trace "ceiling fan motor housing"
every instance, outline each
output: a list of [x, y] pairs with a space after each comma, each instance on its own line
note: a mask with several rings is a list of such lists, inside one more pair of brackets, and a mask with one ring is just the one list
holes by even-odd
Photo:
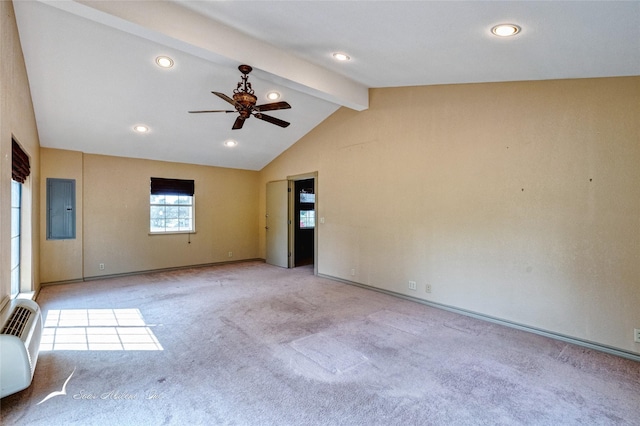
[[233, 95], [233, 99], [239, 104], [242, 105], [242, 109], [236, 106], [236, 110], [240, 113], [240, 116], [246, 119], [250, 116], [254, 106], [257, 100], [256, 96], [250, 93], [246, 92], [238, 92]]
[[235, 101], [239, 103], [246, 108], [249, 108], [255, 105], [257, 101], [257, 97], [254, 95], [250, 93], [246, 92], [236, 92], [238, 93], [234, 93], [233, 98]]

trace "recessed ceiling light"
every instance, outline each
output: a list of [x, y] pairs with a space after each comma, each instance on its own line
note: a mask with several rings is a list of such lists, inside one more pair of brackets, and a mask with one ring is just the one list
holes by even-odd
[[145, 133], [149, 131], [149, 129], [147, 126], [143, 125], [136, 125], [135, 127], [134, 125], [134, 130], [139, 133]]
[[494, 35], [502, 37], [507, 37], [512, 36], [517, 34], [521, 31], [520, 27], [514, 24], [500, 24], [493, 27], [491, 31]]
[[228, 140], [224, 142], [224, 145], [227, 147], [235, 147], [237, 144], [237, 142], [233, 140]]
[[350, 57], [344, 53], [336, 52], [337, 53], [333, 53], [333, 56], [336, 60], [341, 61], [346, 61], [350, 60]]
[[266, 97], [270, 100], [276, 100], [280, 98], [280, 94], [279, 93], [275, 91], [270, 91], [272, 92], [267, 93]]
[[174, 61], [169, 57], [165, 56], [158, 56], [156, 59], [156, 64], [161, 67], [164, 68], [170, 68], [174, 65]]

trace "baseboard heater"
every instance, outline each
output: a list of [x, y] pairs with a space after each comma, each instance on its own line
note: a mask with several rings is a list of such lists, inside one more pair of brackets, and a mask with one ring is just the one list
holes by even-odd
[[0, 311], [0, 324], [1, 328], [0, 335], [0, 398], [17, 392], [27, 388], [31, 383], [34, 374], [39, 352], [39, 348], [43, 329], [41, 309], [36, 302], [26, 299], [14, 299]]

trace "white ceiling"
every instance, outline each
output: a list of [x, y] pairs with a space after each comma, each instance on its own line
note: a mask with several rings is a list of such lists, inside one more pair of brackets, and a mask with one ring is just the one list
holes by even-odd
[[[342, 106], [360, 111], [368, 108], [368, 88], [445, 84], [640, 75], [640, 1], [515, 1], [216, 1], [51, 1], [13, 0], [29, 78], [41, 145], [90, 153], [259, 170]], [[251, 117], [241, 130], [230, 130], [237, 114], [188, 114], [187, 110], [228, 109], [230, 105], [211, 94], [211, 90], [231, 94], [241, 76], [236, 66], [245, 63], [255, 68], [249, 77], [260, 103], [269, 103], [263, 96], [270, 90], [278, 90], [293, 108], [268, 113], [293, 124], [285, 129]], [[523, 31], [515, 37], [501, 40], [490, 33], [491, 27], [504, 21], [520, 25]], [[170, 55], [176, 64], [168, 70], [158, 68], [153, 61], [160, 55]], [[330, 55], [337, 50], [349, 54], [352, 61], [338, 64]], [[135, 124], [145, 124], [152, 130], [145, 135], [132, 131]], [[239, 142], [233, 149], [222, 145], [229, 138]]]

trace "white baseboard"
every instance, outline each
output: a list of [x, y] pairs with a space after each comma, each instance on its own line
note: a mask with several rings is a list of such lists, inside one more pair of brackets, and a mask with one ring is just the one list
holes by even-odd
[[529, 326], [524, 325], [494, 317], [455, 307], [425, 300], [363, 284], [323, 274], [317, 274], [322, 277], [343, 283], [360, 287], [372, 290], [419, 303], [436, 308], [498, 324], [562, 341], [595, 350], [628, 359], [640, 362], [640, 354], [638, 354], [617, 348], [596, 343]]

